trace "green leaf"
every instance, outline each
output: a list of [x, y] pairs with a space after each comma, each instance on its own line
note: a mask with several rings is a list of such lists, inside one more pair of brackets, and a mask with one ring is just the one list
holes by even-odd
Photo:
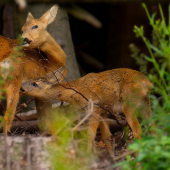
[[161, 146], [155, 146], [155, 148], [154, 152], [157, 153], [161, 152]]
[[149, 44], [149, 47], [160, 55], [163, 56], [165, 55], [164, 52], [163, 52], [159, 49], [151, 44]]
[[133, 30], [136, 35], [137, 39], [138, 37], [142, 37], [144, 34], [143, 26], [140, 27], [140, 28], [136, 26], [134, 26], [134, 30]]
[[5, 82], [5, 80], [1, 79], [0, 80], [0, 85], [3, 85]]
[[8, 75], [9, 80], [10, 79], [14, 79], [14, 77], [10, 75]]
[[166, 70], [167, 63], [163, 63], [160, 69], [160, 76], [163, 77], [164, 77], [165, 73], [165, 68]]
[[147, 61], [152, 62], [154, 61], [152, 58], [145, 56], [144, 57]]
[[142, 3], [142, 6], [145, 10], [147, 8], [145, 3]]
[[2, 96], [0, 96], [0, 100], [6, 100], [6, 97]]
[[3, 88], [0, 90], [4, 93], [8, 92], [7, 91], [7, 90]]
[[141, 154], [140, 152], [136, 159], [139, 163], [140, 162], [144, 159], [142, 158], [145, 158], [148, 153], [141, 152]]
[[131, 146], [130, 144], [128, 148], [131, 150], [138, 150], [140, 146], [141, 145], [137, 142], [132, 143]]
[[154, 24], [156, 13], [157, 12], [153, 13], [151, 17], [151, 21], [150, 21], [152, 26], [152, 24]]

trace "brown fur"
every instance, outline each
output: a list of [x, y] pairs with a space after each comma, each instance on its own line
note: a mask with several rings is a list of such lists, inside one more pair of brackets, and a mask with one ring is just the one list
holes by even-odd
[[[46, 28], [49, 23], [48, 21], [53, 22], [56, 16], [58, 7], [54, 6], [42, 16], [40, 22], [38, 19], [34, 19], [30, 12], [28, 15], [26, 24], [22, 27], [23, 33], [23, 38], [31, 38], [32, 42], [28, 46], [29, 48], [23, 48], [23, 55], [17, 58], [17, 63], [12, 59], [12, 55], [18, 56], [18, 53], [13, 48], [18, 46], [18, 40], [14, 40], [8, 39], [0, 35], [0, 62], [3, 63], [7, 58], [14, 70], [9, 71], [4, 75], [1, 71], [1, 76], [6, 80], [3, 88], [7, 89], [6, 98], [7, 96], [7, 105], [5, 114], [4, 119], [4, 127], [3, 131], [6, 136], [8, 131], [10, 133], [10, 129], [16, 109], [17, 104], [19, 99], [19, 95], [21, 83], [40, 76], [44, 76], [48, 73], [57, 69], [62, 66], [64, 67], [64, 73], [61, 82], [67, 74], [65, 67], [66, 60], [66, 56], [64, 52], [58, 44], [46, 30]], [[36, 31], [31, 29], [32, 28], [32, 24], [38, 25], [38, 29]], [[36, 100], [37, 108], [42, 105], [41, 100]], [[44, 111], [38, 110], [39, 115], [45, 114]], [[41, 55], [38, 51], [40, 50], [45, 53], [45, 56]], [[10, 75], [14, 78], [12, 80], [7, 78], [8, 75]], [[30, 48], [39, 48], [39, 50], [35, 50]], [[51, 16], [51, 13], [55, 15]], [[43, 110], [46, 110], [45, 106]], [[30, 15], [32, 16], [30, 19]], [[51, 18], [53, 19], [50, 21]], [[25, 36], [30, 35], [27, 37]], [[35, 42], [36, 39], [36, 44]], [[51, 106], [46, 106], [49, 107]]]
[[[150, 104], [150, 100], [148, 96], [149, 92], [152, 87], [152, 83], [141, 73], [137, 71], [125, 68], [115, 69], [99, 73], [90, 73], [83, 77], [71, 82], [65, 83], [57, 83], [56, 78], [60, 79], [62, 77], [61, 74], [63, 71], [63, 67], [56, 71], [55, 76], [51, 73], [47, 74], [46, 77], [37, 78], [29, 81], [22, 84], [22, 88], [26, 93], [30, 95], [35, 96], [41, 99], [48, 99], [52, 98], [58, 100], [65, 101], [72, 104], [79, 108], [84, 108], [88, 105], [88, 101], [90, 98], [93, 102], [99, 104], [95, 106], [95, 111], [89, 120], [89, 129], [93, 132], [89, 140], [89, 147], [90, 149], [94, 140], [97, 128], [99, 125], [101, 131], [102, 137], [106, 145], [109, 152], [112, 153], [112, 146], [108, 139], [110, 138], [111, 134], [108, 127], [104, 121], [99, 122], [101, 120], [99, 115], [106, 117], [108, 111], [110, 113], [116, 112], [119, 113], [124, 113], [135, 138], [140, 138], [141, 128], [136, 116], [137, 112], [138, 113], [142, 114], [145, 118], [149, 117], [151, 111]], [[81, 93], [82, 95], [78, 94]]]

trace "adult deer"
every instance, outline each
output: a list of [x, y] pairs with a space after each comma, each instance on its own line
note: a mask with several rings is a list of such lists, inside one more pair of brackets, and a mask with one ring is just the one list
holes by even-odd
[[[13, 40], [0, 36], [0, 61], [1, 71], [3, 67], [13, 67], [13, 72], [9, 69], [5, 73], [1, 72], [1, 77], [5, 80], [5, 84], [1, 87], [7, 89], [6, 93], [7, 103], [6, 109], [4, 117], [4, 122], [3, 131], [5, 135], [10, 131], [11, 125], [16, 109], [17, 104], [19, 99], [19, 95], [21, 83], [40, 76], [44, 76], [48, 73], [53, 71], [60, 67], [64, 67], [64, 71], [63, 76], [60, 81], [63, 80], [67, 73], [65, 68], [66, 60], [66, 56], [64, 52], [61, 48], [53, 38], [47, 31], [46, 29], [49, 24], [53, 22], [56, 16], [59, 6], [55, 5], [41, 17], [35, 20], [31, 13], [28, 14], [26, 21], [22, 29], [23, 33], [22, 34], [23, 39], [24, 37], [24, 42], [23, 46], [27, 48], [22, 48], [23, 55], [17, 58], [18, 63], [14, 61], [12, 55], [18, 56], [19, 54], [13, 49], [18, 46], [18, 40]], [[47, 109], [51, 107], [51, 102], [44, 106], [43, 110], [39, 108], [41, 106], [45, 104], [40, 99], [36, 99], [36, 105], [39, 118], [46, 114]], [[32, 50], [29, 48], [38, 48], [39, 50]], [[12, 80], [8, 78], [10, 74], [13, 78]], [[36, 51], [42, 51], [43, 55]], [[1, 91], [1, 95], [3, 95]]]
[[90, 73], [85, 76], [74, 81], [69, 82], [59, 83], [60, 78], [62, 78], [62, 73], [64, 73], [64, 69], [62, 67], [53, 73], [49, 73], [44, 77], [36, 78], [22, 84], [22, 91], [29, 95], [34, 96], [41, 99], [54, 99], [68, 102], [78, 108], [86, 108], [86, 107], [90, 98], [94, 102], [95, 106], [94, 114], [89, 118], [89, 130], [93, 132], [93, 135], [89, 135], [89, 140], [88, 144], [90, 149], [92, 147], [98, 126], [100, 127], [102, 138], [105, 143], [107, 148], [110, 153], [112, 153], [112, 146], [109, 140], [111, 134], [109, 128], [104, 121], [100, 122], [100, 116], [104, 117], [109, 113], [117, 112], [118, 113], [124, 113], [128, 123], [132, 130], [134, 138], [140, 138], [141, 128], [136, 116], [137, 113], [141, 114], [145, 117], [149, 116], [151, 111], [150, 100], [148, 96], [149, 92], [152, 87], [152, 83], [141, 73], [137, 71], [123, 68], [111, 70], [99, 73]]

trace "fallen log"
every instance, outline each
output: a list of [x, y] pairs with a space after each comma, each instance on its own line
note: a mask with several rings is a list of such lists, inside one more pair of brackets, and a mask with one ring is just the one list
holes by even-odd
[[[35, 110], [31, 110], [27, 112], [25, 112], [17, 113], [14, 118], [14, 121], [23, 120], [21, 121], [26, 121], [37, 120], [38, 116], [37, 115], [37, 111]], [[61, 103], [56, 103], [52, 105], [52, 109], [54, 109], [59, 107]], [[62, 106], [65, 106], [63, 107], [70, 105], [69, 103], [64, 102]]]
[[37, 120], [38, 118], [36, 111], [35, 110], [31, 113], [33, 114], [28, 115], [30, 114], [25, 115], [27, 114], [24, 114], [20, 113], [22, 114], [17, 114], [14, 119], [14, 121], [20, 121], [18, 120], [23, 121], [28, 121]]
[[[38, 121], [39, 120], [36, 120], [32, 121], [13, 121], [11, 129], [11, 133], [14, 134], [22, 134], [26, 132], [29, 133], [27, 132], [31, 133], [35, 133], [36, 135], [37, 131], [39, 134]], [[0, 132], [1, 133], [3, 132], [3, 128], [1, 125]]]
[[[15, 134], [15, 133], [19, 134], [17, 133], [21, 134], [27, 132], [35, 133], [39, 133], [38, 124], [38, 120], [34, 120], [30, 121], [15, 121], [12, 123], [11, 132]], [[116, 130], [115, 131], [125, 127], [126, 125], [127, 127], [127, 122], [126, 120], [122, 120], [118, 122], [122, 125], [121, 126], [114, 120], [110, 119], [106, 119], [106, 120], [109, 125], [111, 130], [114, 129], [112, 130]], [[1, 127], [0, 132], [1, 134], [3, 130], [3, 129]], [[24, 119], [29, 119], [25, 117], [24, 117]]]

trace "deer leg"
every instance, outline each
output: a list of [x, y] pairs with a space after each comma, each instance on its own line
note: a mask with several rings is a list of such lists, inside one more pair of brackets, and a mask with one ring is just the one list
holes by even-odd
[[7, 100], [6, 111], [4, 116], [4, 120], [3, 131], [5, 136], [7, 136], [7, 133], [10, 132], [11, 132], [11, 128], [12, 122], [14, 118], [16, 109], [18, 103], [19, 97], [19, 92], [21, 84], [22, 83], [18, 82], [13, 84], [9, 86], [8, 85], [7, 92]]
[[145, 115], [144, 115], [146, 119], [147, 117], [147, 120], [150, 116], [152, 111], [151, 108], [150, 98], [147, 96], [146, 98], [145, 96], [144, 102], [143, 100], [145, 107]]
[[122, 107], [123, 105], [123, 111], [125, 115], [129, 125], [131, 127], [133, 134], [134, 137], [137, 138], [141, 138], [141, 127], [137, 119], [137, 115], [144, 119], [149, 118], [149, 117], [151, 113], [150, 100], [147, 93], [148, 90], [147, 87], [136, 80], [137, 83], [136, 84], [132, 86], [128, 84], [124, 86], [124, 90], [123, 90], [121, 95], [122, 95], [123, 102]]
[[132, 130], [134, 138], [142, 138], [140, 137], [141, 131], [141, 127], [135, 114], [135, 110], [136, 110], [135, 108], [131, 108], [131, 107], [124, 104], [123, 105], [123, 111], [126, 117], [128, 123]]
[[51, 100], [47, 101], [38, 99], [36, 98], [35, 100], [37, 113], [38, 115], [38, 125], [40, 129], [41, 132], [43, 132], [47, 130], [47, 124], [46, 122], [48, 118], [49, 117], [52, 110], [52, 102]]
[[91, 114], [93, 115], [89, 118], [88, 127], [88, 144], [87, 151], [90, 152], [95, 145], [95, 140], [97, 129], [99, 125], [100, 115], [96, 114]]
[[102, 118], [102, 119], [99, 126], [100, 128], [100, 130], [102, 138], [103, 141], [106, 146], [107, 149], [110, 155], [113, 154], [113, 149], [111, 140], [110, 140], [112, 135], [110, 131], [109, 127], [105, 120]]

